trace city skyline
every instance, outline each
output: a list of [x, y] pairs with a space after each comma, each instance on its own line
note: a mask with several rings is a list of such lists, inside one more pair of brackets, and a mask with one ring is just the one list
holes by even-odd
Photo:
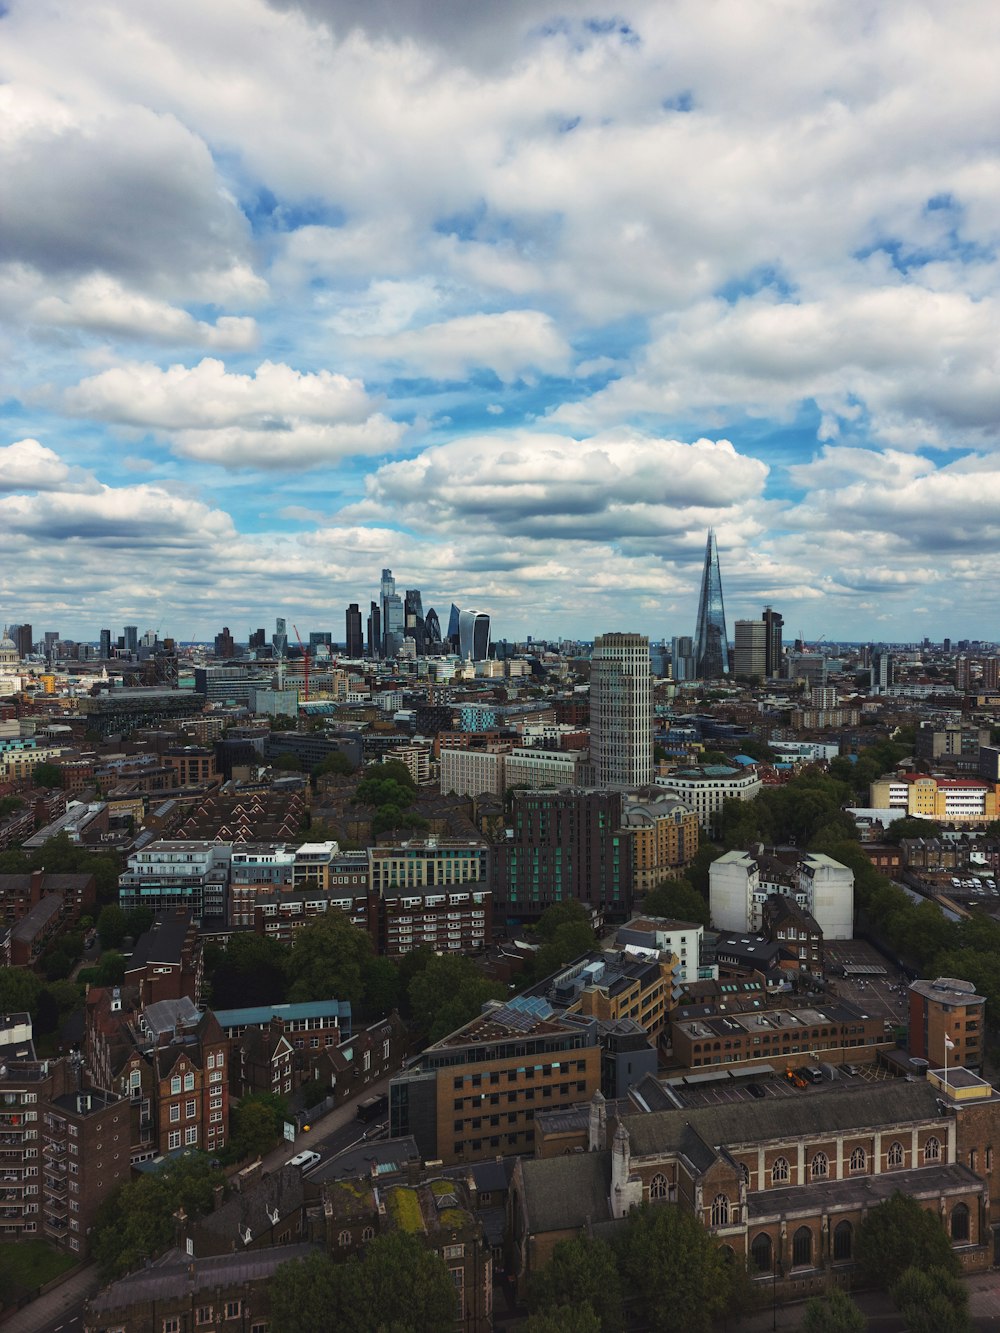
[[202, 641], [274, 618], [343, 630], [344, 608], [357, 602], [365, 622], [385, 566], [443, 615], [452, 601], [488, 610], [497, 637], [591, 638], [602, 631], [640, 631], [655, 640], [693, 633], [706, 529], [716, 530], [731, 624], [779, 606], [789, 638], [892, 642], [989, 636], [1000, 609], [987, 566], [1000, 541], [997, 217], [1000, 15], [983, 0], [929, 8], [631, 1], [603, 12], [580, 0], [555, 5], [349, 4], [344, 0], [179, 0], [160, 11], [109, 2], [97, 14], [40, 0], [10, 0], [0, 7], [5, 207], [0, 223], [0, 523], [4, 538], [0, 615], [88, 640], [110, 619]]

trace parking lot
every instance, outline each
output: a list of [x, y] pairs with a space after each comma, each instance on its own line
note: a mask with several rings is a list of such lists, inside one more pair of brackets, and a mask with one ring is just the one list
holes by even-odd
[[[838, 997], [853, 1003], [872, 1016], [904, 1027], [908, 1021], [908, 978], [864, 940], [830, 942], [825, 947], [827, 975], [831, 988]], [[874, 971], [870, 974], [851, 977], [831, 975], [837, 965], [858, 966], [883, 970], [883, 976]]]

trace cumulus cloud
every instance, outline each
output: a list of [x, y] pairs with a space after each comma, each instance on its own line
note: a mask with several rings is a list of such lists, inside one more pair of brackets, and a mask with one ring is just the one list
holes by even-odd
[[386, 336], [365, 338], [362, 350], [401, 366], [408, 373], [442, 379], [458, 379], [480, 368], [492, 370], [502, 381], [509, 382], [533, 373], [564, 374], [570, 364], [570, 347], [550, 316], [532, 310], [512, 310], [500, 313], [463, 316]]
[[72, 286], [66, 295], [47, 295], [35, 301], [28, 310], [28, 319], [45, 324], [74, 327], [105, 335], [173, 344], [188, 344], [228, 350], [250, 350], [256, 345], [258, 334], [256, 321], [252, 317], [220, 316], [213, 322], [196, 319], [186, 311], [167, 302], [130, 290], [109, 274], [98, 273], [87, 276]]
[[71, 470], [57, 454], [34, 439], [27, 438], [0, 449], [0, 492], [53, 490], [65, 486], [70, 482]]
[[581, 440], [523, 430], [462, 439], [425, 449], [418, 457], [382, 465], [369, 481], [369, 499], [377, 505], [391, 506], [411, 515], [420, 514], [429, 526], [444, 521], [487, 522], [514, 532], [573, 536], [587, 540], [613, 539], [631, 534], [682, 533], [761, 495], [768, 469], [761, 461], [740, 456], [730, 442], [701, 439], [689, 444], [623, 430]]
[[397, 446], [406, 428], [377, 412], [361, 381], [325, 370], [313, 373], [299, 372], [281, 363], [263, 362], [253, 375], [227, 372], [223, 362], [207, 357], [194, 367], [174, 365], [165, 370], [151, 363], [132, 363], [106, 370], [84, 380], [65, 393], [62, 404], [69, 413], [135, 427], [148, 427], [168, 435], [180, 455], [230, 467], [288, 468], [313, 465], [357, 454], [380, 454]]

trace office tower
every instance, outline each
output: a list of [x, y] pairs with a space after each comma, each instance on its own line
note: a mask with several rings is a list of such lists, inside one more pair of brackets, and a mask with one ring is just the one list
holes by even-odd
[[777, 677], [781, 675], [783, 660], [783, 645], [782, 634], [784, 622], [782, 616], [767, 605], [764, 610], [762, 618], [765, 628], [765, 676], [770, 677]]
[[949, 653], [951, 650], [951, 639], [946, 636], [943, 640], [942, 646], [944, 653]]
[[671, 651], [672, 673], [674, 681], [687, 681], [695, 678], [695, 668], [693, 640], [691, 636], [673, 636], [671, 643]]
[[248, 640], [248, 645], [251, 652], [265, 648], [266, 644], [266, 633], [264, 627], [260, 627], [250, 634]]
[[456, 604], [452, 603], [450, 610], [447, 640], [452, 652], [458, 654], [460, 650], [460, 611]]
[[[131, 654], [137, 653], [138, 647], [138, 627], [134, 626], [124, 625], [124, 643], [125, 651]], [[46, 644], [48, 640], [48, 635], [46, 635]]]
[[639, 786], [652, 782], [653, 755], [652, 734], [652, 693], [648, 637], [639, 634], [609, 633], [595, 639], [591, 663], [590, 705], [591, 713], [591, 757], [597, 786], [602, 788]]
[[440, 652], [442, 647], [442, 638], [439, 618], [434, 608], [429, 608], [425, 618], [425, 637], [427, 649], [432, 652]]
[[426, 644], [425, 622], [423, 614], [421, 592], [417, 589], [406, 590], [404, 602], [404, 636], [414, 640], [418, 656], [424, 655]]
[[383, 568], [380, 587], [381, 629], [382, 633], [382, 655], [388, 658], [395, 656], [404, 634], [404, 613], [403, 602], [395, 590], [395, 580], [390, 569]]
[[370, 611], [367, 622], [368, 656], [373, 659], [381, 658], [382, 652], [381, 615], [379, 604], [375, 601], [370, 602]]
[[714, 530], [709, 530], [706, 549], [695, 638], [695, 660], [696, 677], [705, 680], [717, 679], [729, 673], [729, 654], [718, 553]]
[[459, 653], [463, 660], [469, 660], [476, 662], [487, 660], [489, 654], [490, 636], [490, 616], [486, 613], [469, 610], [459, 612]]
[[44, 651], [47, 656], [54, 652], [59, 641], [60, 636], [58, 631], [46, 631], [44, 634]]
[[278, 657], [283, 657], [287, 656], [288, 639], [287, 636], [287, 622], [285, 617], [276, 617], [276, 630], [272, 637], [272, 644]]
[[16, 626], [16, 630], [12, 635], [20, 657], [25, 658], [31, 655], [33, 651], [33, 627], [29, 622]]
[[99, 654], [100, 658], [106, 660], [111, 658], [111, 632], [109, 628], [101, 628], [99, 635]]
[[346, 655], [350, 658], [362, 658], [364, 651], [364, 645], [361, 614], [358, 604], [352, 603], [347, 607], [345, 619], [345, 639]]
[[763, 679], [766, 673], [766, 626], [763, 620], [736, 620], [735, 625], [735, 640], [733, 668], [735, 676]]

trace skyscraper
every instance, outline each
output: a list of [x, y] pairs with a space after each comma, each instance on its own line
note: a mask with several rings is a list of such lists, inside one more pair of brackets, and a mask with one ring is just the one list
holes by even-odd
[[459, 647], [461, 659], [476, 662], [487, 660], [489, 655], [490, 635], [490, 618], [488, 614], [471, 610], [462, 610], [459, 614]]
[[402, 600], [395, 591], [395, 580], [390, 569], [384, 568], [382, 572], [380, 591], [382, 642], [383, 656], [388, 658], [396, 656], [404, 634], [404, 610]]
[[[138, 626], [124, 625], [124, 646], [126, 651], [131, 654], [135, 654], [138, 649]], [[45, 637], [46, 639], [46, 648], [48, 652], [48, 645], [49, 633], [47, 632]]]
[[370, 611], [367, 622], [368, 656], [373, 659], [381, 658], [382, 653], [381, 613], [379, 603], [373, 600], [370, 604]]
[[363, 656], [364, 644], [361, 613], [358, 604], [353, 603], [348, 606], [345, 617], [346, 625], [346, 635], [345, 639], [346, 653], [349, 658], [359, 658]]
[[697, 677], [704, 680], [717, 679], [729, 673], [729, 652], [718, 553], [714, 530], [709, 530], [707, 542], [695, 638], [695, 664]]
[[674, 681], [686, 681], [694, 679], [695, 674], [693, 641], [691, 636], [673, 636], [671, 643], [671, 657], [672, 673]]
[[597, 787], [618, 788], [642, 785], [652, 782], [653, 753], [652, 734], [652, 693], [648, 639], [645, 635], [626, 633], [609, 633], [595, 639], [591, 663], [590, 707], [591, 715], [591, 757]]
[[276, 630], [272, 638], [272, 643], [275, 653], [278, 657], [282, 658], [287, 656], [288, 639], [287, 634], [287, 622], [285, 617], [276, 617]]
[[425, 622], [423, 614], [421, 593], [419, 589], [408, 589], [405, 594], [404, 603], [404, 636], [414, 640], [417, 654], [422, 657], [425, 653], [426, 643]]
[[429, 608], [425, 618], [425, 636], [428, 649], [433, 652], [440, 653], [442, 646], [442, 638], [439, 618], [434, 608]]
[[783, 662], [783, 650], [782, 633], [784, 622], [782, 616], [767, 606], [764, 611], [762, 617], [765, 627], [765, 674], [769, 677], [776, 677], [780, 675]]
[[110, 659], [111, 655], [111, 632], [110, 628], [101, 628], [99, 635], [99, 655], [101, 659], [106, 660]]
[[763, 679], [766, 673], [766, 625], [763, 620], [737, 620], [735, 624], [734, 671], [735, 676]]

